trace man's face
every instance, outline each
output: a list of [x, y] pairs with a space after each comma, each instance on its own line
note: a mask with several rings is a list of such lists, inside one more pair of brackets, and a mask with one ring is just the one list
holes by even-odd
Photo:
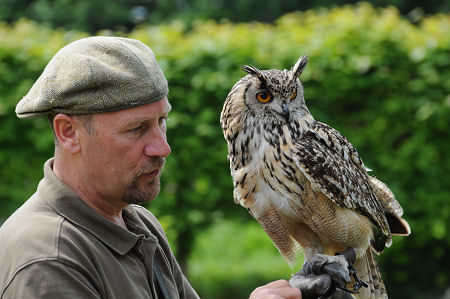
[[83, 140], [81, 151], [82, 157], [81, 161], [82, 173], [86, 174], [82, 180], [93, 189], [96, 197], [112, 202], [127, 203], [141, 203], [154, 199], [160, 192], [160, 175], [166, 158], [170, 153], [170, 148], [166, 139], [166, 119], [171, 107], [166, 97], [159, 101], [121, 111], [97, 114], [93, 115], [91, 119], [94, 134], [92, 135], [85, 131], [81, 133]]

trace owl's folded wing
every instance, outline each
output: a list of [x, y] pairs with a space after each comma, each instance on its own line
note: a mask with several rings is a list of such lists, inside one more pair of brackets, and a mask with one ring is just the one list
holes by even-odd
[[379, 227], [384, 234], [390, 238], [390, 233], [387, 221], [384, 215], [383, 207], [373, 193], [366, 170], [355, 148], [339, 132], [324, 124], [318, 123], [313, 129], [306, 131], [301, 139], [295, 144], [294, 155], [294, 160], [299, 168], [310, 182], [313, 190], [323, 193], [338, 206], [348, 208], [358, 212], [368, 217], [375, 225]]

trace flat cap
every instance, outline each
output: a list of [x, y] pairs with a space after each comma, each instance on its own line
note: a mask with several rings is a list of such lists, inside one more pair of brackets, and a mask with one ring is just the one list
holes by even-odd
[[139, 41], [131, 39], [118, 37], [87, 37], [71, 43], [64, 47], [53, 57], [28, 93], [16, 106], [16, 113], [19, 118], [25, 118], [56, 113], [77, 114], [88, 114], [115, 111], [145, 104], [159, 100], [168, 94], [168, 86], [167, 81], [151, 49]]

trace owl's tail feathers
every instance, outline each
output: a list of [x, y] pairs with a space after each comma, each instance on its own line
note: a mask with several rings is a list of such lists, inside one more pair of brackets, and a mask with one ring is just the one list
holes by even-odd
[[403, 214], [403, 210], [401, 206], [390, 189], [382, 182], [374, 177], [370, 176], [369, 177], [372, 189], [374, 193], [379, 200], [384, 210], [385, 215], [389, 225], [390, 230], [393, 235], [407, 236], [412, 233], [409, 225], [405, 219], [401, 217]]
[[354, 266], [357, 272], [358, 277], [369, 285], [367, 288], [361, 288], [355, 296], [360, 299], [386, 299], [388, 298], [386, 290], [378, 267], [374, 258], [373, 250], [370, 246], [366, 252], [364, 256], [356, 260]]

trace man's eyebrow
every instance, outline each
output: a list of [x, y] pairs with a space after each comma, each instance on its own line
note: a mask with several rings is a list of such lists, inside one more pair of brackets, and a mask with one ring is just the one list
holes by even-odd
[[119, 127], [122, 128], [126, 128], [135, 125], [139, 124], [148, 120], [152, 118], [150, 117], [142, 117], [138, 118], [134, 118], [126, 120], [120, 123]]
[[[141, 116], [143, 117], [128, 119], [122, 122], [120, 125], [121, 128], [126, 128], [130, 126], [136, 125], [149, 120], [153, 118], [153, 116]], [[171, 111], [172, 107], [169, 103], [168, 105], [164, 106], [166, 107], [162, 110], [162, 114], [167, 115]]]

